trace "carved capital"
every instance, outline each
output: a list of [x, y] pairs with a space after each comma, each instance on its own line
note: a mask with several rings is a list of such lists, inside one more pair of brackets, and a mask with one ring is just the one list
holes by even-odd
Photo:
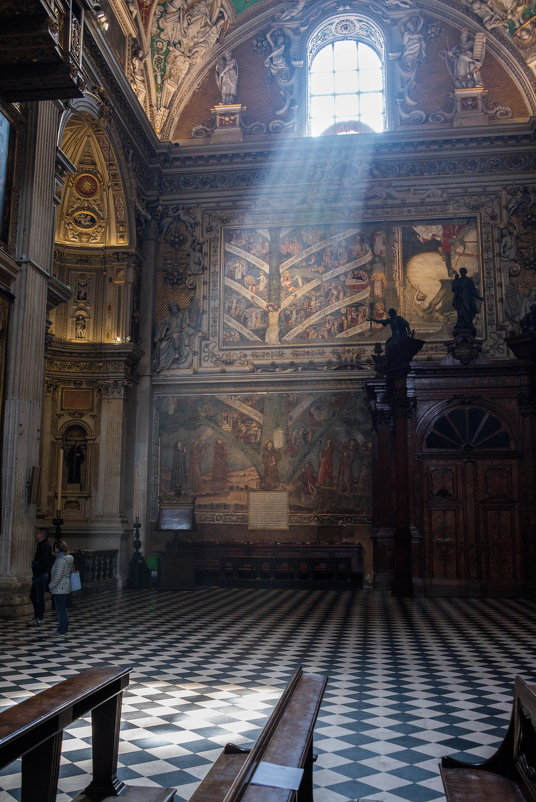
[[98, 389], [103, 399], [112, 399], [125, 400], [128, 393], [129, 382], [122, 380], [114, 380], [112, 381], [99, 383]]

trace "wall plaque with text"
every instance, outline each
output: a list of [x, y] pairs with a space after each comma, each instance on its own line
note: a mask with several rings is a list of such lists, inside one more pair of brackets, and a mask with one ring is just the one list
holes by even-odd
[[277, 530], [289, 528], [289, 503], [287, 491], [250, 491], [248, 495], [248, 529], [254, 529]]

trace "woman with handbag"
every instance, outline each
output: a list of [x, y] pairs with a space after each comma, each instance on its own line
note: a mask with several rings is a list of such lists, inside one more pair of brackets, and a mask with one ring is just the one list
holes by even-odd
[[67, 543], [61, 539], [54, 543], [53, 548], [53, 553], [55, 557], [52, 567], [49, 588], [54, 600], [54, 604], [58, 617], [58, 627], [57, 632], [62, 635], [66, 634], [68, 630], [68, 625], [67, 600], [71, 590], [71, 584], [70, 577], [74, 562], [73, 556], [68, 553], [68, 548]]

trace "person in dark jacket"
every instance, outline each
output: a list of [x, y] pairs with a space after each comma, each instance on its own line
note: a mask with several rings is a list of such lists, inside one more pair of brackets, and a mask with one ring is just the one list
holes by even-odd
[[43, 626], [45, 607], [45, 593], [49, 580], [49, 574], [53, 560], [51, 547], [48, 538], [48, 530], [45, 528], [40, 528], [35, 531], [36, 549], [35, 555], [32, 561], [32, 583], [30, 593], [30, 599], [32, 602], [34, 610], [34, 617], [28, 621], [28, 626]]

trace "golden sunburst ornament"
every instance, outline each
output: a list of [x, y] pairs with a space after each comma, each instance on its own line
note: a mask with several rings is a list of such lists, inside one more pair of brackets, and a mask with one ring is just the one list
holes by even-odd
[[94, 175], [86, 173], [83, 173], [78, 176], [75, 181], [75, 188], [78, 194], [86, 198], [94, 197], [97, 194], [99, 187], [98, 181]]

